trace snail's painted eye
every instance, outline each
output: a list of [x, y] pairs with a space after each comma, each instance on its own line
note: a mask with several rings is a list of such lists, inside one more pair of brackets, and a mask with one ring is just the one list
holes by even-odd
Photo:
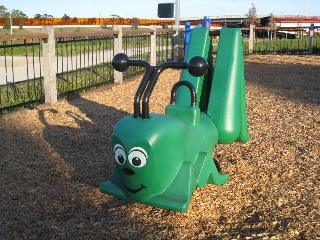
[[147, 158], [148, 158], [146, 151], [143, 148], [139, 147], [135, 147], [131, 149], [128, 156], [128, 160], [132, 166], [133, 165], [135, 167], [140, 168], [144, 166], [147, 162]]
[[121, 165], [123, 165], [125, 163], [126, 159], [126, 155], [124, 149], [120, 144], [116, 144], [113, 149], [114, 153], [114, 157], [116, 162]]

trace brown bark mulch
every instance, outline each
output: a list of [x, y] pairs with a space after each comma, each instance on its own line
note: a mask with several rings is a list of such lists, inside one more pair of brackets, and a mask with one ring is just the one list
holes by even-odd
[[[100, 193], [98, 189], [99, 184], [109, 178], [115, 166], [112, 156], [110, 139], [113, 127], [120, 118], [132, 112], [133, 97], [140, 79], [86, 93], [79, 97], [62, 100], [52, 107], [45, 105], [8, 114], [0, 117], [0, 183], [1, 187], [0, 210], [0, 239], [320, 239], [320, 56], [264, 55], [245, 56], [248, 122], [251, 139], [247, 144], [237, 143], [218, 145], [213, 149], [213, 155], [220, 164], [223, 171], [229, 174], [230, 178], [229, 182], [222, 186], [208, 185], [194, 192], [188, 213], [181, 213], [152, 207], [119, 199]], [[162, 75], [151, 98], [150, 111], [163, 113], [165, 107], [169, 102], [169, 93], [172, 86], [179, 78], [179, 70], [166, 70]]]

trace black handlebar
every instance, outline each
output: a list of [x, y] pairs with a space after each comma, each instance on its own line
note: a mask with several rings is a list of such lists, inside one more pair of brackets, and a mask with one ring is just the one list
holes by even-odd
[[188, 69], [189, 73], [195, 77], [199, 77], [207, 73], [208, 67], [208, 63], [203, 57], [199, 56], [192, 57], [187, 63], [183, 62], [176, 62], [172, 61], [166, 62], [156, 67], [151, 66], [148, 62], [141, 60], [131, 60], [126, 54], [122, 53], [118, 53], [113, 57], [112, 61], [112, 65], [115, 70], [122, 72], [127, 70], [131, 66], [138, 66], [145, 67], [146, 71], [135, 95], [134, 102], [134, 117], [136, 118], [140, 117], [140, 101], [143, 93], [142, 104], [142, 113], [141, 118], [145, 119], [149, 118], [149, 99], [161, 72], [169, 68], [180, 69]]
[[120, 72], [122, 72], [126, 71], [129, 67], [130, 66], [139, 66], [147, 68], [145, 69], [152, 68], [156, 68], [160, 70], [160, 72], [168, 68], [183, 69], [188, 69], [191, 75], [198, 77], [203, 75], [207, 72], [208, 68], [208, 64], [207, 62], [203, 57], [199, 56], [195, 56], [191, 58], [188, 62], [189, 63], [182, 62], [178, 62], [172, 61], [166, 62], [156, 67], [152, 67], [147, 61], [141, 60], [131, 60], [126, 54], [122, 53], [118, 53], [113, 57], [112, 61], [112, 65], [114, 69]]

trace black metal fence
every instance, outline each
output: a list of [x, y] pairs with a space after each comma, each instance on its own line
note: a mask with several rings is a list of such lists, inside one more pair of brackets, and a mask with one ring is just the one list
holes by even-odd
[[77, 37], [61, 37], [56, 40], [57, 72], [56, 76], [57, 78], [57, 84], [58, 98], [66, 97], [74, 95], [78, 93], [86, 91], [110, 84], [113, 82], [113, 69], [111, 65], [111, 61], [113, 54], [113, 36], [92, 36], [88, 37], [84, 36]]
[[[56, 55], [56, 73], [58, 98], [67, 97], [82, 92], [110, 84], [114, 82], [114, 73], [111, 61], [114, 54], [114, 44], [115, 36], [111, 34], [101, 36], [101, 34], [96, 35], [92, 34], [79, 36], [79, 32], [77, 36], [57, 34], [55, 47]], [[46, 34], [32, 34], [29, 36], [20, 36], [13, 40], [7, 39], [6, 36], [0, 36], [0, 75], [0, 114], [2, 114], [19, 109], [34, 106], [44, 102], [44, 82], [42, 61], [43, 56], [42, 41], [46, 40]], [[305, 53], [309, 51], [310, 38], [306, 37], [302, 39], [256, 39], [254, 42], [254, 53]], [[151, 44], [150, 35], [150, 31], [141, 32], [127, 31], [122, 38], [122, 49], [130, 58], [150, 61]], [[162, 30], [156, 33], [156, 64], [158, 65], [166, 61], [171, 61], [174, 57], [175, 31], [169, 30]], [[131, 67], [124, 73], [123, 78], [127, 79], [143, 73], [144, 69], [140, 67]], [[178, 61], [184, 58], [184, 31], [179, 31], [178, 56]], [[313, 53], [320, 53], [320, 38], [314, 37], [314, 43]], [[249, 42], [245, 37], [243, 40], [244, 54], [249, 53]], [[213, 52], [217, 52], [218, 40], [213, 40]]]
[[[157, 38], [156, 42], [157, 48], [157, 60], [156, 64], [158, 65], [164, 62], [169, 61], [173, 61], [174, 59], [174, 49], [175, 39], [174, 41], [175, 36], [173, 32], [159, 32], [161, 33], [157, 33]], [[178, 45], [175, 47], [178, 47], [178, 55], [177, 60], [180, 61], [183, 59], [184, 55], [184, 31], [179, 31], [178, 34]]]
[[[310, 38], [308, 37], [303, 38], [288, 39], [284, 38], [280, 39], [281, 38], [272, 39], [268, 38], [256, 39], [254, 42], [253, 53], [260, 54], [274, 53], [281, 54], [309, 54]], [[320, 53], [320, 37], [314, 37], [313, 48], [313, 53]], [[247, 54], [249, 53], [249, 43], [248, 39], [244, 39], [243, 42], [244, 53]]]
[[[102, 35], [98, 33], [96, 37], [92, 33], [88, 36], [84, 32], [82, 36], [65, 33], [58, 33], [56, 39], [55, 47], [56, 55], [56, 74], [58, 98], [68, 97], [86, 91], [110, 84], [114, 82], [114, 72], [111, 62], [114, 55], [114, 42], [115, 36], [111, 34], [107, 35]], [[29, 108], [45, 102], [44, 101], [43, 52], [42, 45], [42, 41], [46, 41], [46, 35], [37, 36], [30, 34], [30, 36], [18, 36], [13, 40], [6, 40], [6, 36], [0, 36], [2, 43], [0, 47], [0, 63], [4, 65], [3, 72], [0, 72], [0, 114], [2, 114], [24, 108]], [[150, 53], [151, 49], [150, 36], [151, 32], [146, 31], [136, 32], [138, 31], [125, 31], [122, 40], [122, 49], [130, 58], [150, 61]], [[156, 38], [156, 60], [157, 64], [173, 59], [173, 43], [174, 31], [168, 30], [158, 34]], [[140, 67], [131, 67], [122, 75], [125, 80], [143, 73], [144, 69]]]
[[38, 104], [43, 103], [44, 99], [43, 80], [41, 69], [42, 50], [41, 39], [24, 39], [22, 40], [17, 40], [3, 41], [0, 47], [0, 61], [1, 65], [0, 72], [0, 114], [26, 107], [31, 107]]
[[[122, 48], [124, 53], [128, 55], [131, 59], [140, 60], [144, 60], [150, 62], [151, 43], [150, 37], [150, 33], [136, 34], [131, 33], [123, 36], [122, 41]], [[123, 73], [123, 77], [124, 79], [128, 79], [143, 73], [144, 72], [144, 68], [136, 66], [131, 66], [128, 70]]]

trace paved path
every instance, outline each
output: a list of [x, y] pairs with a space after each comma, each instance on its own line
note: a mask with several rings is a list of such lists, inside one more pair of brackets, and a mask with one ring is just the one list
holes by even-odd
[[[9, 83], [23, 81], [29, 79], [38, 78], [43, 75], [43, 61], [42, 57], [34, 57], [36, 58], [29, 57], [25, 57], [13, 56], [15, 57], [8, 56], [5, 60], [5, 56], [0, 56], [0, 86]], [[57, 71], [58, 73], [62, 72], [75, 70], [81, 68], [87, 67], [98, 64], [104, 62], [110, 62], [113, 56], [113, 52], [111, 49], [106, 51], [102, 51], [91, 53], [87, 53], [80, 55], [75, 55], [71, 57], [64, 57], [58, 56], [58, 62]], [[131, 56], [143, 53], [149, 52], [149, 47], [144, 47], [146, 48], [139, 49], [139, 52], [134, 49], [128, 49], [127, 56]], [[56, 62], [52, 64], [57, 64]]]

